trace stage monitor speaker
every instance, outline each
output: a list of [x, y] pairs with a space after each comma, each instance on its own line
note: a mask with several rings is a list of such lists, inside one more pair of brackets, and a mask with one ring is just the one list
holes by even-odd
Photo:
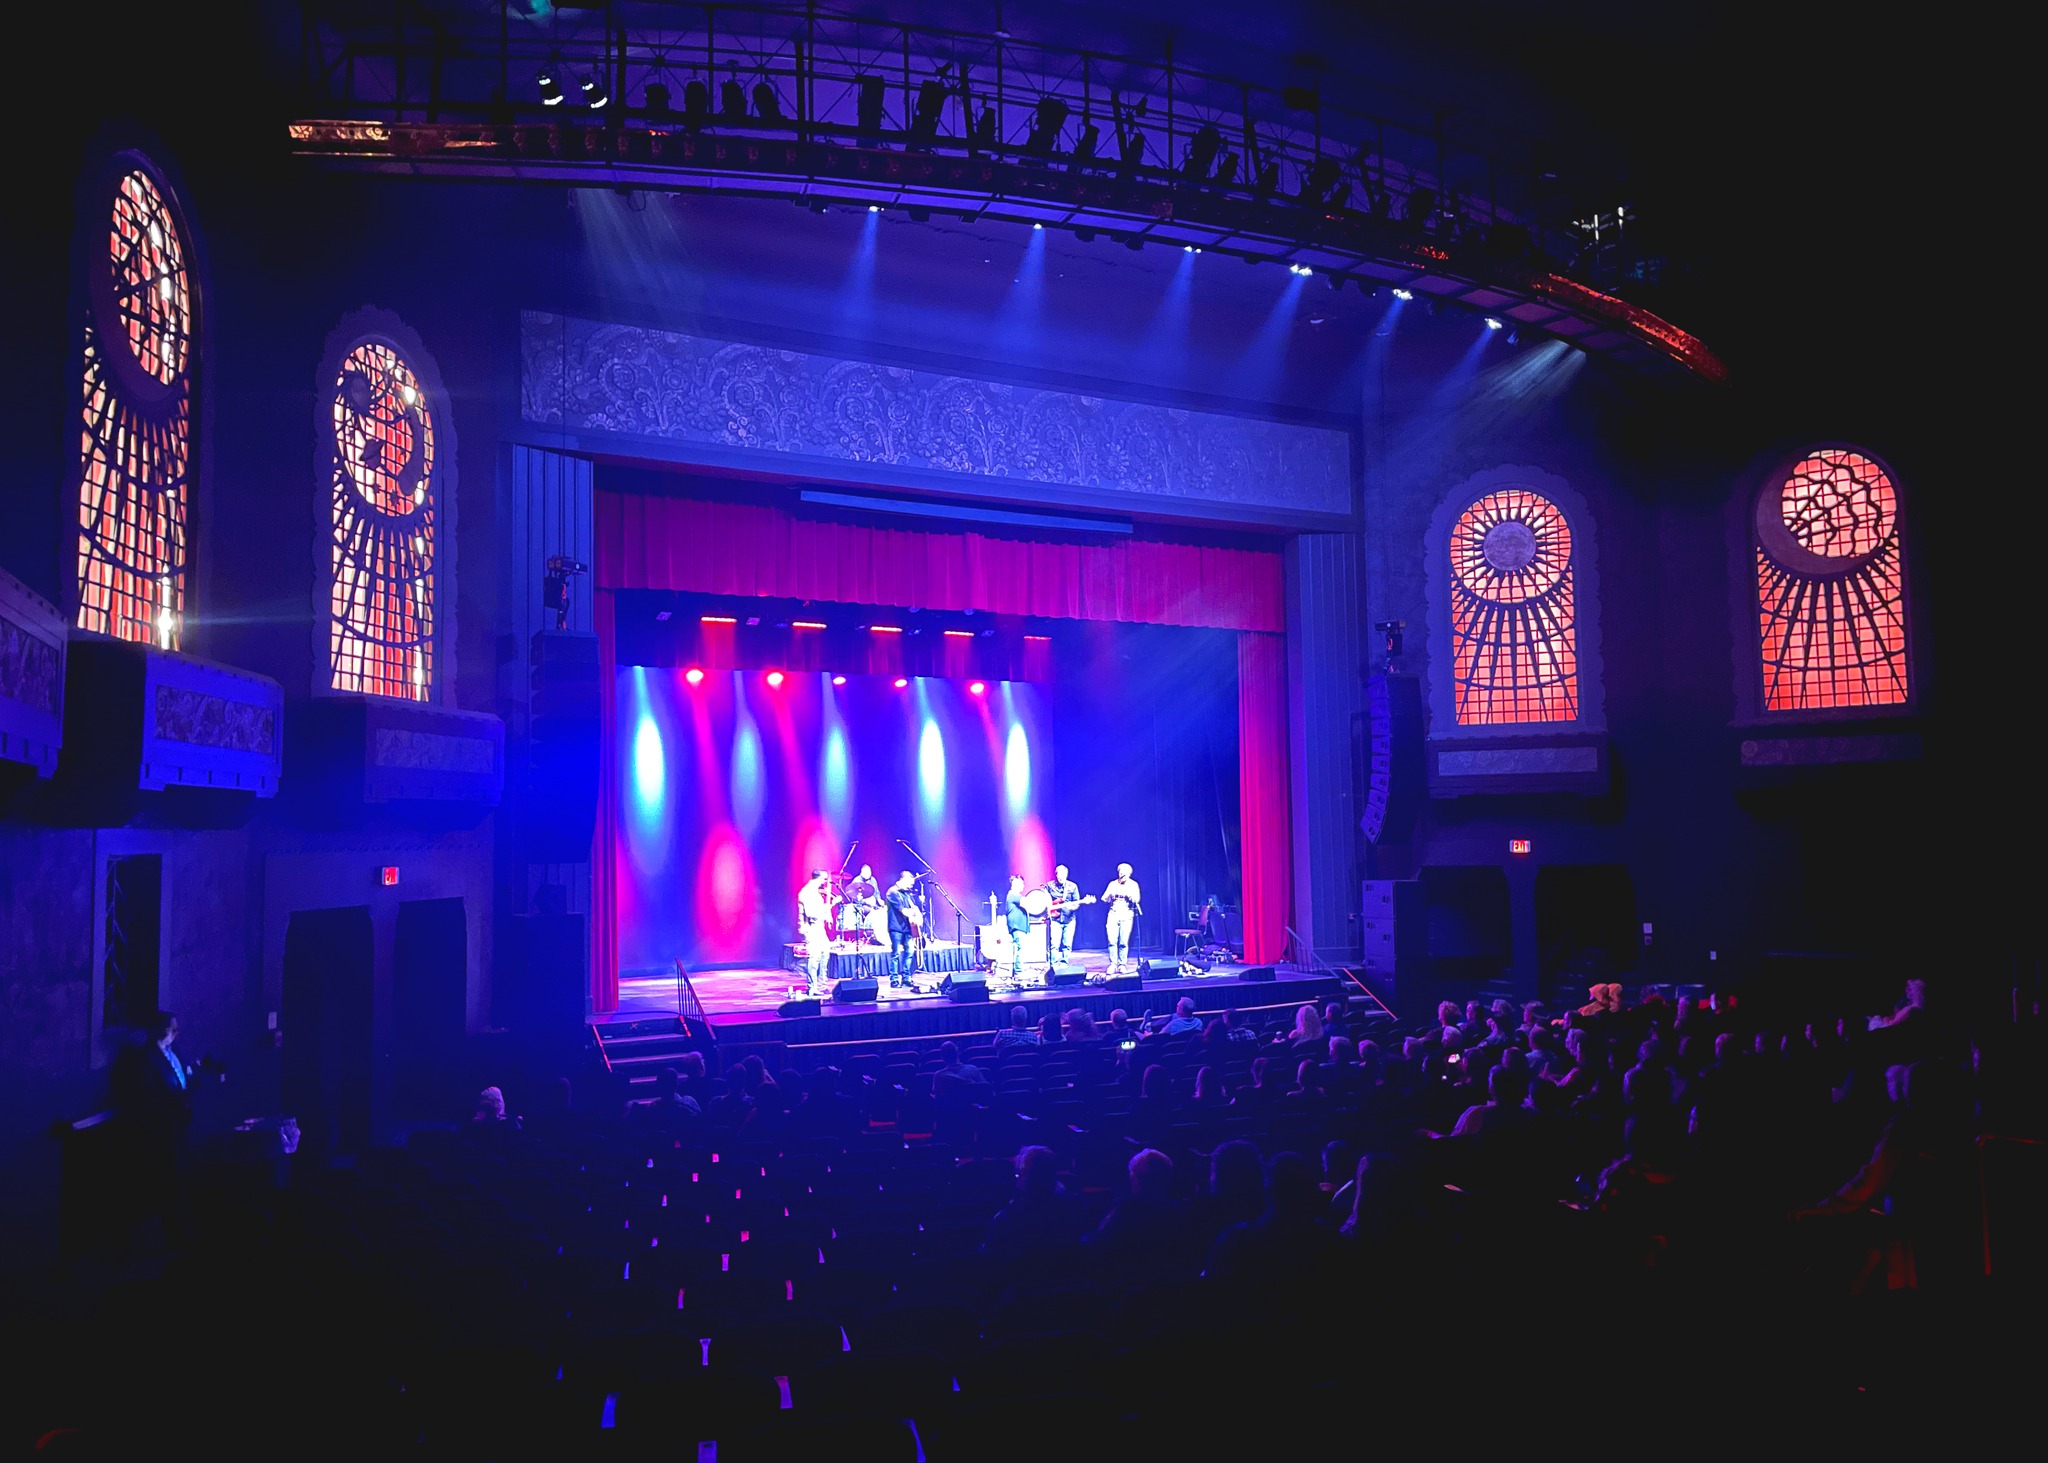
[[989, 1000], [988, 984], [985, 975], [980, 972], [965, 972], [949, 977], [945, 984], [945, 994], [949, 1000], [960, 1003], [985, 1002]]
[[798, 1017], [817, 1016], [822, 1013], [822, 1001], [815, 997], [799, 997], [785, 1001], [777, 1007], [776, 1014], [785, 1019]]
[[1142, 990], [1145, 978], [1140, 973], [1113, 975], [1107, 978], [1101, 988], [1104, 992], [1126, 992]]
[[1360, 821], [1365, 837], [1373, 844], [1407, 844], [1423, 799], [1425, 780], [1422, 701], [1419, 681], [1413, 676], [1380, 673], [1366, 679], [1365, 809]]
[[1277, 979], [1275, 966], [1270, 965], [1248, 966], [1237, 973], [1239, 979], [1248, 982], [1273, 982]]
[[1180, 975], [1180, 963], [1177, 959], [1167, 958], [1152, 958], [1144, 962], [1146, 978], [1156, 982], [1174, 979]]
[[1073, 964], [1055, 964], [1049, 967], [1047, 981], [1049, 987], [1055, 988], [1079, 986], [1085, 981], [1085, 967]]
[[873, 977], [852, 977], [839, 980], [832, 993], [832, 1000], [835, 1004], [874, 1003], [879, 999], [879, 982]]

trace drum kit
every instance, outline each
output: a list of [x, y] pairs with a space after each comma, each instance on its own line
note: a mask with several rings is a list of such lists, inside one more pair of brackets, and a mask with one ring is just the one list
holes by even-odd
[[832, 913], [830, 923], [835, 948], [845, 952], [888, 945], [888, 907], [877, 881], [836, 873], [831, 880]]

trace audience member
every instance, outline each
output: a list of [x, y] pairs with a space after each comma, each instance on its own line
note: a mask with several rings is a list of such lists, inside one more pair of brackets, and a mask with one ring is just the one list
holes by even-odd
[[1032, 1027], [1028, 1007], [1020, 1003], [1013, 1006], [1010, 1013], [1008, 1025], [997, 1034], [994, 1044], [998, 1049], [1016, 1047], [1035, 1047], [1041, 1044], [1040, 1033]]

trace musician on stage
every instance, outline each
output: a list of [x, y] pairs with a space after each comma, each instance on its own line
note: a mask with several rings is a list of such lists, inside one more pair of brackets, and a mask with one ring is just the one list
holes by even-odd
[[1022, 984], [1022, 957], [1023, 943], [1031, 928], [1032, 917], [1025, 901], [1026, 887], [1022, 874], [1013, 874], [1010, 878], [1006, 903], [1006, 923], [1012, 951], [1011, 981], [1015, 984]]
[[1068, 866], [1062, 864], [1055, 866], [1054, 877], [1042, 887], [1051, 900], [1048, 934], [1048, 960], [1054, 963], [1064, 963], [1071, 958], [1078, 907], [1082, 901], [1079, 887], [1070, 879]]
[[1142, 913], [1141, 889], [1132, 876], [1134, 867], [1128, 863], [1119, 863], [1117, 867], [1118, 877], [1107, 886], [1101, 898], [1108, 908], [1107, 923], [1110, 962], [1109, 969], [1112, 973], [1122, 972], [1129, 964], [1130, 942], [1136, 917]]
[[881, 897], [881, 890], [870, 865], [863, 864], [846, 890], [846, 897], [865, 912], [873, 909]]
[[907, 870], [901, 872], [886, 894], [885, 901], [888, 907], [887, 920], [890, 948], [890, 986], [899, 989], [910, 984], [909, 975], [914, 963], [913, 940], [921, 924], [922, 912], [916, 903], [914, 873]]
[[803, 885], [798, 894], [798, 921], [804, 944], [809, 995], [825, 995], [831, 950], [830, 924], [832, 912], [829, 871], [821, 868], [814, 871], [809, 881]]

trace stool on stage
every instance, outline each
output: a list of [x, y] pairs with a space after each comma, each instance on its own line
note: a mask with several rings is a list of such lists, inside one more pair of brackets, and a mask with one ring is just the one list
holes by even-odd
[[1193, 947], [1200, 930], [1200, 912], [1196, 913], [1197, 924], [1193, 926], [1176, 928], [1171, 932], [1177, 941], [1176, 955], [1186, 955]]

